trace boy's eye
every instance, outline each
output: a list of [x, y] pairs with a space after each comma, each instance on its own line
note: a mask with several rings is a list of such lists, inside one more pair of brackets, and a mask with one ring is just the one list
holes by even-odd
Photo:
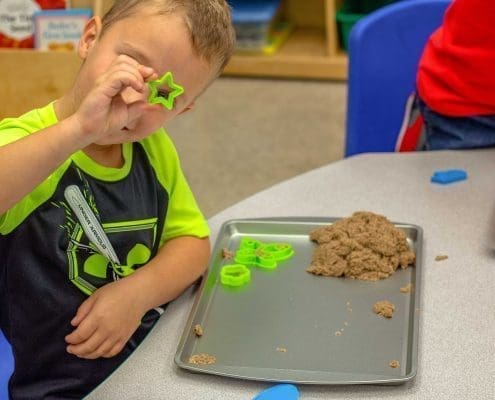
[[163, 90], [158, 90], [157, 93], [160, 97], [162, 97], [166, 99], [168, 99], [168, 98], [170, 94], [170, 92], [166, 90], [165, 90], [161, 89]]
[[173, 81], [173, 76], [171, 71], [168, 71], [159, 79], [147, 83], [150, 91], [148, 101], [151, 104], [160, 104], [168, 110], [172, 110], [174, 106], [175, 99], [184, 93], [184, 88]]

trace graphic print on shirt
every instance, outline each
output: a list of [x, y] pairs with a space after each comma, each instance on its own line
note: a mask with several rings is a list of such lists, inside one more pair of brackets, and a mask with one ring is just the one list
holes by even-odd
[[[65, 200], [51, 204], [64, 210], [65, 218], [65, 223], [61, 228], [65, 230], [68, 237], [68, 245], [66, 250], [69, 280], [85, 294], [90, 295], [99, 287], [111, 281], [117, 280], [133, 273], [135, 269], [147, 263], [151, 256], [151, 249], [155, 244], [157, 229], [157, 218], [138, 220], [101, 223], [95, 200], [88, 183], [82, 174], [78, 171], [81, 182], [82, 189], [76, 185], [70, 185], [65, 188], [64, 194]], [[125, 243], [128, 249], [122, 258], [118, 256], [112, 245], [111, 239], [120, 237], [126, 237]], [[145, 235], [147, 245], [140, 242], [132, 242], [129, 249], [129, 232], [134, 236], [139, 232], [141, 239]]]

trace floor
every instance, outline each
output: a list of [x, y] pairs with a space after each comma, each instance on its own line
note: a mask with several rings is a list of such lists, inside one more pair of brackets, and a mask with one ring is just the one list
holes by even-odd
[[221, 77], [198, 100], [194, 109], [170, 122], [166, 128], [175, 143], [180, 155], [184, 171], [199, 204], [206, 216], [210, 217], [227, 207], [251, 195], [276, 183], [314, 168], [342, 158], [343, 151], [345, 115], [347, 87], [345, 83], [324, 81], [277, 80]]

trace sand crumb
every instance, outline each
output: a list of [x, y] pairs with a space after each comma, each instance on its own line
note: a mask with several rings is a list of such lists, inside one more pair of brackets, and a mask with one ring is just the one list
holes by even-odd
[[277, 347], [276, 350], [278, 352], [286, 353], [287, 351], [288, 350], [284, 347]]
[[203, 336], [203, 329], [201, 325], [200, 324], [196, 324], [193, 329], [195, 335], [199, 337]]
[[412, 292], [414, 288], [412, 283], [410, 283], [405, 286], [400, 288], [400, 292], [405, 293], [410, 293]]
[[232, 260], [234, 256], [234, 252], [229, 250], [230, 249], [224, 248], [222, 250], [222, 258], [226, 260]]
[[376, 302], [373, 306], [373, 312], [386, 318], [392, 318], [395, 308], [394, 304], [386, 300]]
[[398, 368], [400, 365], [399, 361], [397, 360], [392, 360], [389, 365], [392, 368]]
[[442, 261], [448, 259], [448, 255], [438, 255], [435, 257], [435, 261]]
[[189, 358], [188, 362], [192, 364], [203, 365], [208, 365], [215, 364], [216, 362], [216, 357], [205, 353], [200, 353], [202, 354], [197, 354], [193, 355]]
[[336, 331], [335, 334], [335, 336], [341, 336], [342, 334], [342, 332], [340, 331]]
[[307, 271], [316, 275], [338, 277], [345, 277], [363, 280], [374, 281], [387, 278], [393, 274], [399, 266], [404, 269], [413, 264], [415, 260], [415, 253], [410, 250], [405, 233], [393, 225], [386, 217], [369, 212], [363, 211], [354, 213], [351, 217], [341, 219], [330, 225], [310, 231], [310, 239], [318, 244], [313, 253], [312, 261]]

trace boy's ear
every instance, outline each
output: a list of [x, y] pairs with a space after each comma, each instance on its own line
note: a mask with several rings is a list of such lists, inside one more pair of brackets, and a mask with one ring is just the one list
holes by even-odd
[[83, 31], [82, 35], [79, 41], [78, 49], [78, 53], [81, 58], [85, 59], [92, 48], [96, 42], [100, 34], [102, 25], [100, 17], [94, 16], [86, 22]]
[[178, 115], [180, 115], [184, 113], [193, 109], [195, 104], [193, 101], [192, 103], [191, 103], [177, 114]]

